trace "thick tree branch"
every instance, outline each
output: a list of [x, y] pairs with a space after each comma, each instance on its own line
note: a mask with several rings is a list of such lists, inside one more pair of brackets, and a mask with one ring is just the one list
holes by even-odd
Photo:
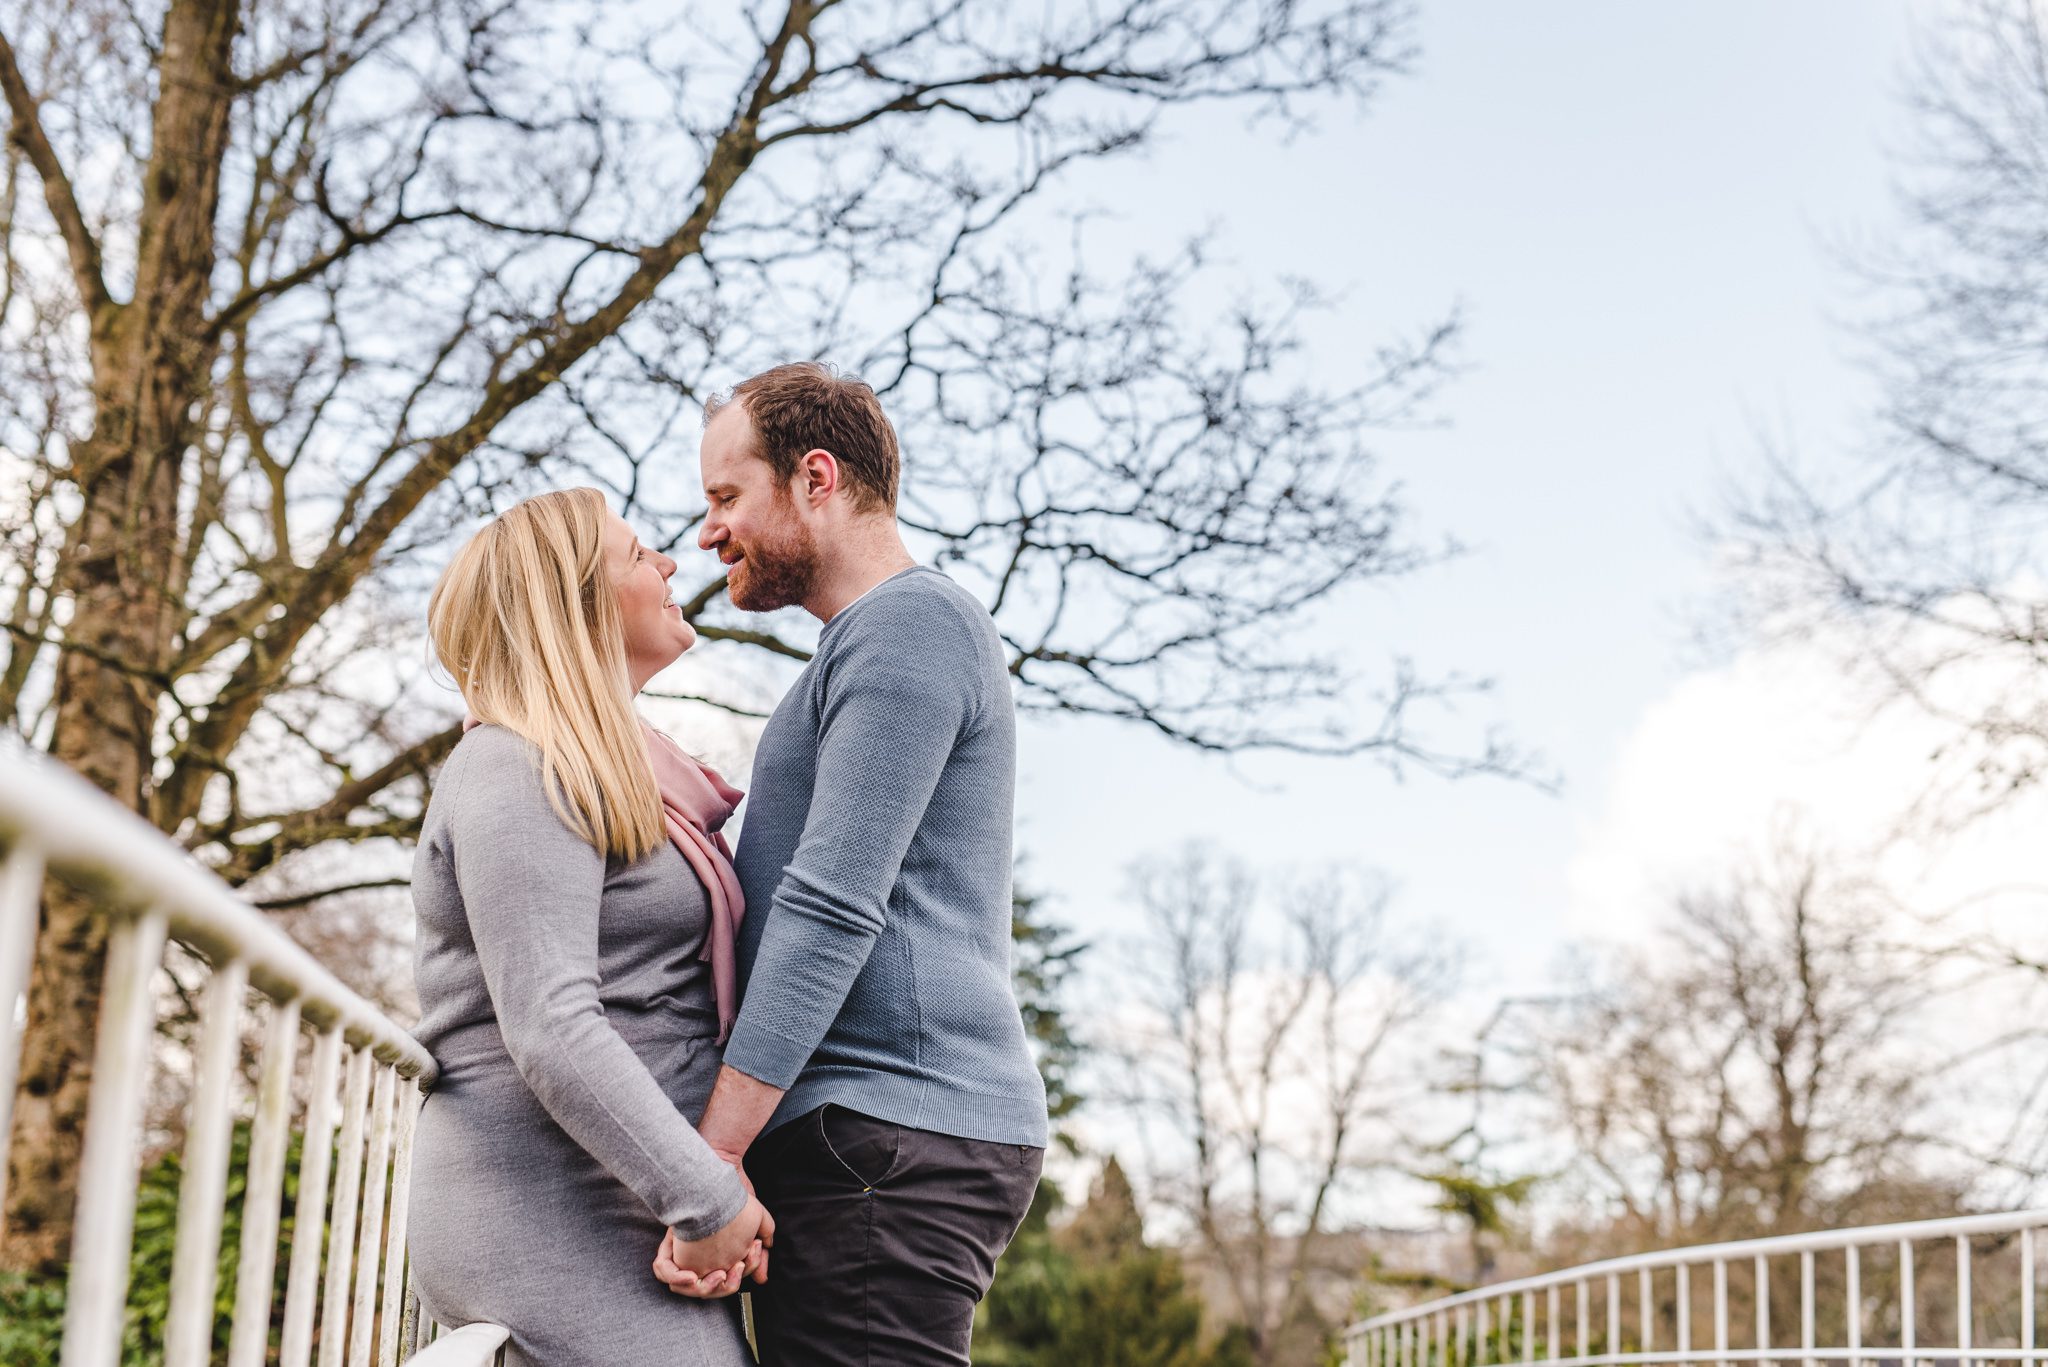
[[101, 249], [87, 224], [71, 182], [41, 123], [38, 102], [28, 88], [19, 68], [16, 51], [0, 31], [0, 93], [4, 93], [11, 115], [10, 139], [23, 149], [44, 187], [46, 201], [62, 235], [70, 259], [74, 281], [88, 317], [96, 320], [112, 302], [104, 280]]
[[[409, 745], [370, 773], [344, 780], [321, 804], [297, 811], [255, 816], [238, 816], [195, 833], [190, 843], [196, 846], [219, 844], [228, 849], [229, 859], [219, 871], [230, 883], [240, 884], [273, 866], [288, 855], [336, 839], [357, 840], [404, 833], [409, 821], [416, 828], [417, 818], [387, 818], [365, 825], [354, 818], [388, 788], [411, 777], [425, 781], [461, 738], [462, 728], [457, 724]], [[275, 831], [257, 840], [238, 844], [233, 837], [239, 832], [274, 826]]]
[[[226, 754], [238, 740], [303, 637], [373, 566], [388, 541], [426, 498], [512, 414], [557, 383], [561, 376], [618, 329], [683, 260], [700, 252], [705, 235], [724, 202], [761, 150], [759, 121], [791, 44], [804, 32], [815, 10], [806, 0], [795, 0], [756, 68], [751, 89], [714, 144], [696, 186], [696, 199], [689, 214], [665, 241], [640, 253], [640, 264], [601, 307], [555, 333], [531, 361], [507, 378], [488, 383], [481, 401], [462, 425], [424, 443], [424, 449], [357, 529], [338, 524], [324, 553], [294, 586], [283, 615], [234, 670], [220, 705], [213, 708], [183, 749], [202, 757]], [[209, 771], [179, 762], [160, 791], [164, 818], [175, 825], [195, 814]]]

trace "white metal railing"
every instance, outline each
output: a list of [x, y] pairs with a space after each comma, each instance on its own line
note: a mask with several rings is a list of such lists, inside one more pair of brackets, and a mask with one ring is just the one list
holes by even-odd
[[2048, 1222], [2048, 1209], [1822, 1232], [1676, 1249], [1605, 1261], [1489, 1286], [1369, 1318], [1346, 1331], [1350, 1367], [1599, 1367], [1683, 1363], [1911, 1367], [1923, 1363], [2036, 1363], [2048, 1358], [2038, 1343], [2039, 1235]]
[[[344, 985], [279, 929], [149, 824], [52, 762], [14, 749], [0, 753], [0, 1117], [0, 1151], [10, 1142], [27, 989], [46, 877], [78, 888], [111, 923], [81, 1162], [62, 1338], [63, 1367], [113, 1367], [120, 1360], [141, 1158], [141, 1130], [160, 1008], [155, 980], [169, 940], [197, 953], [208, 967], [183, 1148], [163, 1362], [169, 1367], [199, 1367], [213, 1357], [217, 1274], [233, 1136], [238, 1120], [251, 1125], [227, 1364], [262, 1367], [271, 1351], [282, 1195], [291, 1135], [304, 1136], [277, 1360], [283, 1367], [383, 1367], [480, 1367], [498, 1354], [505, 1330], [470, 1325], [413, 1354], [438, 1329], [423, 1324], [405, 1275], [405, 1232], [414, 1124], [435, 1063], [417, 1041]], [[263, 1015], [254, 1096], [244, 1096], [245, 1027]], [[5, 1218], [5, 1165], [0, 1163], [0, 1220]]]

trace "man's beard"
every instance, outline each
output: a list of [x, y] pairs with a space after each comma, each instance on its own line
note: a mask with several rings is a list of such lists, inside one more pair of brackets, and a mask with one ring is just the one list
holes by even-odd
[[[766, 612], [803, 603], [810, 596], [820, 570], [816, 540], [808, 527], [792, 514], [774, 533], [765, 533], [740, 547], [743, 559], [728, 571], [728, 596], [734, 605], [745, 611]], [[734, 580], [732, 572], [744, 570], [743, 580]]]

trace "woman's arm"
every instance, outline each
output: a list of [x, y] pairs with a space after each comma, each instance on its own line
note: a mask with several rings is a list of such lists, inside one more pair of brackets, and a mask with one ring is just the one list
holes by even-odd
[[511, 732], [484, 727], [466, 739], [457, 782], [447, 821], [449, 852], [472, 938], [508, 1054], [522, 1077], [557, 1124], [684, 1238], [699, 1238], [726, 1227], [748, 1202], [739, 1177], [703, 1141], [603, 1014], [598, 995], [598, 921], [605, 876], [604, 857], [565, 826], [547, 798], [530, 745]]

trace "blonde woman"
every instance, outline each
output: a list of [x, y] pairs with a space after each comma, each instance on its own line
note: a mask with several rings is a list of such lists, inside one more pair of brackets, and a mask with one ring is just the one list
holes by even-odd
[[[612, 1367], [627, 1360], [723, 1367], [751, 1362], [730, 1296], [746, 1274], [762, 1278], [773, 1226], [738, 1174], [693, 1129], [717, 1073], [723, 1028], [732, 1020], [732, 931], [743, 910], [719, 827], [740, 795], [646, 727], [632, 707], [637, 692], [696, 639], [666, 588], [675, 562], [644, 547], [595, 489], [575, 489], [529, 498], [486, 527], [460, 550], [434, 590], [428, 613], [435, 652], [459, 685], [473, 723], [437, 778], [414, 864], [420, 1036], [441, 1067], [417, 1128], [409, 1230], [417, 1282], [426, 1311], [444, 1325], [486, 1320], [511, 1329], [509, 1362], [547, 1367]], [[678, 1297], [651, 1276], [648, 1254], [672, 1229], [679, 1239], [712, 1239], [717, 1267]]]

